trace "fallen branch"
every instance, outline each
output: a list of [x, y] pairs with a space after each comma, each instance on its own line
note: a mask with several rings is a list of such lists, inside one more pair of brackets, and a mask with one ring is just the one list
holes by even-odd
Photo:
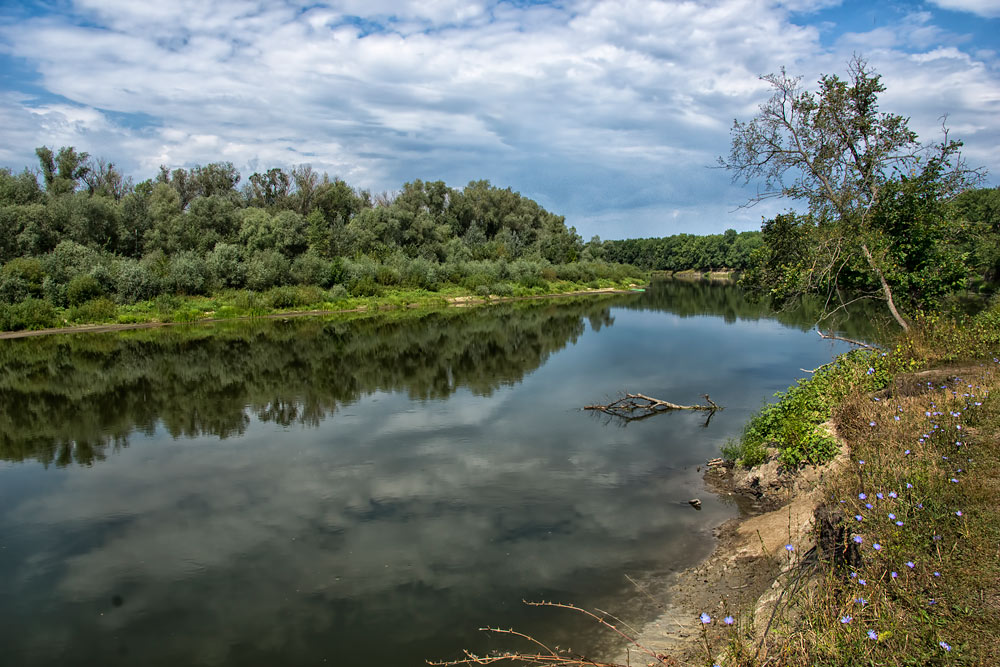
[[873, 350], [880, 349], [876, 346], [864, 342], [835, 335], [833, 332], [825, 334], [817, 326], [817, 333], [821, 338], [829, 340], [840, 340], [855, 345], [860, 346], [861, 348]]
[[723, 409], [711, 399], [707, 393], [703, 395], [709, 405], [681, 405], [647, 396], [643, 394], [631, 394], [627, 393], [621, 398], [605, 405], [587, 405], [582, 409], [598, 411], [618, 417], [624, 420], [633, 420], [645, 418], [654, 414], [678, 410], [694, 410], [714, 412]]

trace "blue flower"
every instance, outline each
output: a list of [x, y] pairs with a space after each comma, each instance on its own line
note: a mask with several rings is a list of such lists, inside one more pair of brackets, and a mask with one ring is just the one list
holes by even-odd
[[908, 561], [904, 564], [911, 569], [913, 569], [915, 566], [914, 562], [912, 561]]
[[863, 538], [859, 535], [855, 535], [853, 538], [853, 541], [858, 544], [860, 544], [863, 542]]
[[896, 525], [900, 527], [904, 525], [905, 524], [901, 521], [896, 521]]
[[864, 500], [867, 498], [866, 494], [862, 492], [858, 494], [858, 498], [862, 500]]
[[727, 615], [723, 620], [723, 622], [727, 625], [732, 625], [734, 622], [734, 617], [730, 615]]
[[786, 551], [792, 552], [793, 550], [794, 552], [794, 546], [791, 544], [786, 544], [785, 547]]
[[850, 623], [853, 619], [853, 617], [849, 615], [847, 615], [840, 618], [840, 622], [845, 625]]
[[893, 513], [889, 513], [888, 516], [891, 520], [895, 520], [896, 519], [896, 515]]
[[870, 424], [868, 424], [872, 427], [876, 426], [876, 423], [874, 421], [870, 421]]
[[880, 500], [884, 499], [883, 493], [879, 492], [877, 494], [876, 492], [876, 497]]
[[855, 515], [855, 517], [856, 521], [860, 522], [863, 520], [863, 516], [859, 514], [857, 515]]
[[940, 641], [939, 644], [943, 649], [947, 652], [951, 651], [951, 646], [944, 641]]
[[941, 576], [940, 572], [936, 571], [932, 573], [934, 577], [939, 577]]
[[888, 495], [892, 498], [897, 498], [898, 496], [896, 492], [895, 491], [891, 491]]
[[877, 551], [881, 550], [882, 546], [878, 543], [874, 543], [873, 545], [873, 549]]
[[867, 635], [870, 639], [878, 641], [878, 633], [873, 630], [867, 630]]
[[860, 460], [858, 461], [859, 465], [863, 465], [865, 464], [865, 460]]
[[867, 600], [863, 598], [857, 598], [856, 597], [855, 602], [863, 606], [867, 604]]
[[955, 512], [956, 516], [960, 516], [959, 517], [963, 516], [963, 514], [961, 510]]
[[700, 621], [704, 624], [708, 624], [710, 623], [712, 619], [711, 618], [708, 614], [703, 612], [700, 616]]
[[892, 579], [896, 579], [898, 577], [898, 573], [896, 571], [892, 571], [890, 576], [891, 576]]
[[867, 585], [867, 583], [865, 579], [859, 579], [858, 581], [860, 585], [865, 586]]

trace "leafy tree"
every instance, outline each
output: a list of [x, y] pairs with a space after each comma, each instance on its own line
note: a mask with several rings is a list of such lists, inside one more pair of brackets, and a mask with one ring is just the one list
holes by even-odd
[[46, 191], [51, 195], [60, 195], [72, 192], [78, 187], [79, 183], [90, 171], [87, 161], [89, 153], [77, 153], [74, 147], [63, 147], [55, 154], [47, 147], [43, 146], [36, 149]]
[[885, 90], [880, 77], [858, 56], [849, 63], [846, 81], [835, 75], [822, 75], [817, 93], [802, 90], [799, 78], [787, 76], [785, 72], [764, 76], [774, 93], [750, 122], [733, 122], [731, 154], [719, 163], [734, 172], [734, 180], [763, 182], [763, 188], [751, 202], [776, 197], [805, 201], [822, 233], [823, 246], [798, 283], [805, 290], [836, 287], [842, 269], [849, 267], [864, 271], [900, 326], [906, 329], [909, 325], [897, 306], [895, 291], [903, 285], [892, 281], [906, 272], [898, 259], [909, 251], [898, 247], [900, 240], [889, 228], [876, 226], [873, 219], [892, 217], [885, 209], [899, 202], [893, 194], [901, 178], [915, 173], [935, 181], [935, 196], [947, 198], [967, 187], [970, 175], [957, 156], [961, 144], [949, 140], [946, 132], [941, 144], [922, 148], [904, 116], [879, 111], [878, 95]]

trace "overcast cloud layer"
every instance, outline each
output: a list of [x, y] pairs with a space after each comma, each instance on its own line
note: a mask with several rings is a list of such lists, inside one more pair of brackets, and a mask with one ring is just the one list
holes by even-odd
[[456, 188], [482, 177], [538, 200], [588, 237], [615, 238], [758, 228], [761, 218], [788, 204], [737, 210], [753, 190], [731, 185], [728, 173], [711, 167], [728, 149], [731, 120], [750, 118], [770, 93], [757, 77], [783, 67], [813, 83], [821, 73], [842, 73], [853, 52], [864, 55], [884, 77], [883, 109], [906, 115], [924, 140], [937, 139], [943, 113], [971, 164], [988, 167], [992, 185], [1000, 172], [1000, 0], [862, 3], [827, 0], [723, 0], [719, 2], [661, 2], [649, 0], [529, 2], [344, 0], [340, 2], [203, 0], [139, 3], [128, 0], [69, 0], [57, 2], [0, 9], [0, 164], [17, 170], [35, 164], [34, 147], [70, 145], [111, 160], [139, 180], [153, 176], [161, 163], [173, 167], [231, 160], [243, 173], [307, 163], [360, 187], [389, 191], [412, 179], [443, 180]]

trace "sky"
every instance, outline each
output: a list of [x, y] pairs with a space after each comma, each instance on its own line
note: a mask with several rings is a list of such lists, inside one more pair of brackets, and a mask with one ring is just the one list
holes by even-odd
[[735, 182], [716, 160], [728, 153], [733, 119], [749, 120], [771, 93], [759, 76], [785, 69], [813, 90], [821, 74], [844, 74], [852, 55], [863, 56], [884, 79], [881, 109], [909, 117], [911, 126], [926, 143], [939, 140], [945, 114], [952, 139], [962, 139], [968, 164], [988, 170], [985, 186], [1000, 184], [1000, 0], [885, 1], [781, 0], [660, 1], [656, 0], [570, 0], [551, 2], [472, 0], [344, 0], [331, 2], [300, 0], [0, 0], [0, 167], [36, 168], [35, 147], [71, 146], [112, 162], [137, 181], [155, 176], [161, 164], [173, 168], [230, 161], [244, 174], [304, 164], [375, 192], [398, 190], [405, 182], [442, 180], [454, 188], [482, 178], [519, 192], [561, 216], [583, 236], [607, 239], [758, 229], [762, 219], [797, 204], [773, 200], [746, 208], [755, 186]]

